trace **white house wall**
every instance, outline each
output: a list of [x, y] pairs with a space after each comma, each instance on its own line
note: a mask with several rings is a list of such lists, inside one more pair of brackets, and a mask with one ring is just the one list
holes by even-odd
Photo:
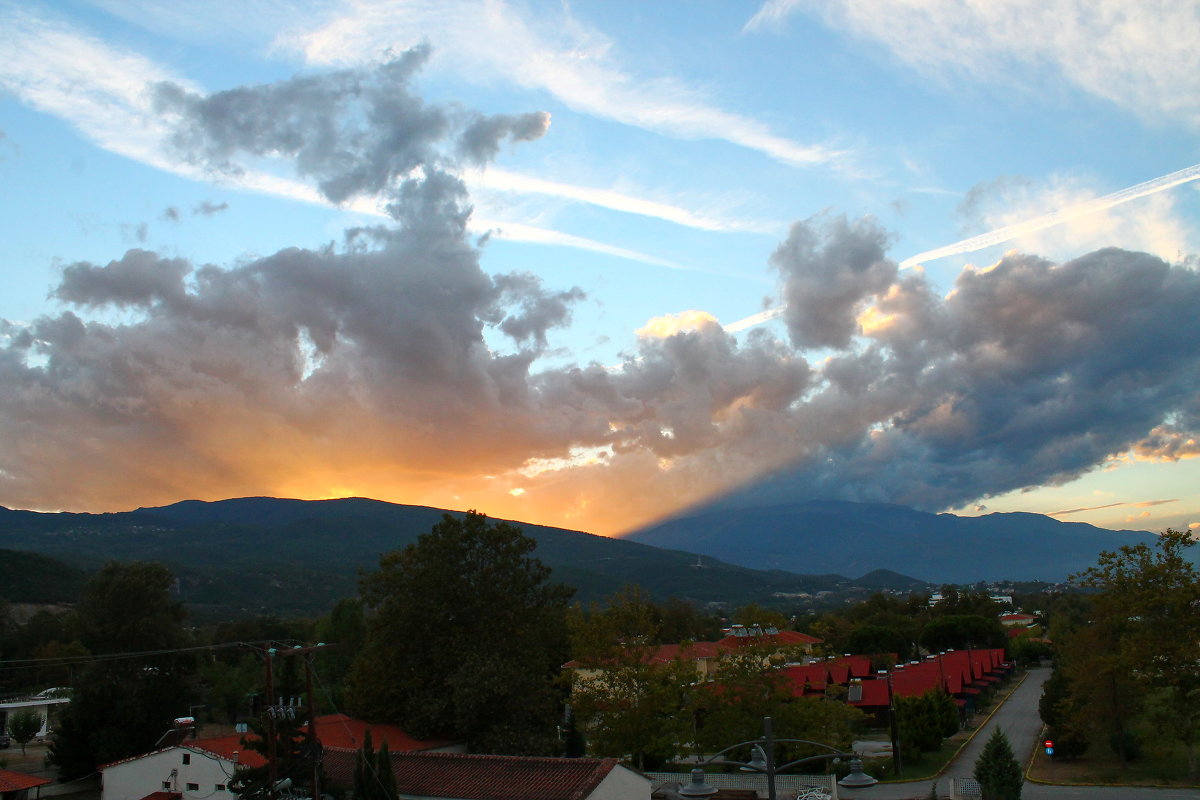
[[[183, 800], [232, 800], [236, 796], [227, 788], [235, 773], [235, 763], [201, 751], [180, 747], [175, 747], [103, 768], [102, 800], [139, 800], [156, 791], [172, 791], [181, 793]], [[183, 763], [185, 755], [190, 763]]]
[[649, 800], [652, 792], [652, 784], [648, 778], [628, 768], [618, 765], [606, 776], [589, 796], [587, 800]]

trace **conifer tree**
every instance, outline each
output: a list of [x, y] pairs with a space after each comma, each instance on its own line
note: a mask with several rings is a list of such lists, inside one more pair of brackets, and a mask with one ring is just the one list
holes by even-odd
[[1021, 771], [1005, 734], [997, 726], [991, 735], [974, 767], [974, 777], [980, 784], [982, 792], [982, 800], [1020, 800], [1023, 781]]
[[378, 781], [379, 800], [397, 800], [399, 794], [395, 778], [395, 774], [392, 768], [391, 758], [386, 741], [381, 744], [376, 761], [376, 774]]

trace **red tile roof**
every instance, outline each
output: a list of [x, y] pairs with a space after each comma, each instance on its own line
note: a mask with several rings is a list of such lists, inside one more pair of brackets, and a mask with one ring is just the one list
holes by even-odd
[[782, 668], [781, 672], [787, 679], [795, 696], [801, 696], [805, 694], [823, 693], [829, 683], [828, 674], [824, 663], [816, 663], [807, 665], [798, 665]]
[[[617, 765], [617, 759], [524, 757], [443, 753], [414, 752], [390, 754], [399, 794], [435, 798], [456, 798], [460, 800], [584, 800]], [[355, 752], [344, 749], [326, 750], [323, 764], [330, 779], [347, 789], [352, 787]]]
[[359, 749], [365, 740], [365, 734], [369, 729], [375, 750], [386, 743], [390, 752], [403, 752], [427, 750], [446, 746], [452, 743], [448, 740], [419, 740], [412, 737], [397, 725], [386, 723], [370, 723], [350, 717], [344, 714], [334, 714], [316, 717], [316, 734], [324, 747]]
[[241, 766], [252, 767], [259, 767], [267, 764], [264, 756], [243, 743], [243, 739], [251, 740], [257, 738], [254, 734], [239, 734], [235, 733], [222, 736], [202, 738], [189, 741], [180, 746], [201, 750], [236, 763]]
[[33, 788], [52, 783], [52, 780], [19, 772], [0, 769], [0, 792], [13, 792]]
[[[397, 725], [384, 723], [369, 723], [340, 714], [334, 714], [316, 717], [317, 737], [325, 748], [344, 748], [356, 750], [363, 745], [366, 731], [370, 729], [373, 745], [377, 749], [386, 742], [390, 751], [399, 752], [426, 750], [447, 746], [451, 742], [444, 740], [418, 740], [410, 736]], [[263, 766], [266, 762], [261, 754], [245, 745], [242, 740], [257, 738], [252, 734], [229, 734], [222, 736], [187, 741], [184, 746], [202, 750], [229, 760], [236, 760], [239, 765], [253, 767]]]
[[887, 682], [883, 680], [865, 680], [861, 682], [862, 691], [860, 700], [847, 700], [849, 705], [860, 707], [871, 707], [884, 708], [890, 705]]

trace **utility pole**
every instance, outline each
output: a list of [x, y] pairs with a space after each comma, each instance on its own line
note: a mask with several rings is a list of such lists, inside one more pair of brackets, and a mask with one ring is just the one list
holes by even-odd
[[899, 777], [902, 769], [900, 740], [894, 691], [893, 669], [888, 670], [887, 681], [889, 704], [889, 727], [892, 746], [893, 764], [894, 775]]
[[276, 800], [276, 786], [278, 782], [276, 717], [283, 712], [283, 706], [277, 706], [274, 691], [274, 672], [273, 663], [275, 657], [304, 656], [306, 705], [308, 720], [306, 737], [308, 756], [312, 763], [311, 788], [312, 800], [320, 800], [319, 774], [320, 770], [320, 743], [317, 736], [312, 671], [313, 652], [333, 646], [324, 642], [313, 645], [278, 648], [272, 647], [265, 651], [265, 674], [267, 698], [266, 716], [268, 743], [267, 749], [268, 783], [268, 800]]

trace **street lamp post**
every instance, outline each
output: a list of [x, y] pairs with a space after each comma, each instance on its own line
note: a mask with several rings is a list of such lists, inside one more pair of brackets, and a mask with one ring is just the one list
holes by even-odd
[[[702, 767], [727, 753], [740, 747], [752, 746], [754, 754], [749, 763], [721, 759], [723, 763], [739, 766], [744, 771], [758, 772], [766, 775], [768, 791], [768, 800], [777, 800], [776, 783], [775, 779], [777, 774], [802, 764], [839, 758], [850, 758], [851, 773], [838, 784], [850, 788], [860, 788], [874, 785], [878, 781], [863, 772], [861, 758], [855, 753], [841, 751], [829, 745], [808, 740], [786, 738], [777, 740], [773, 734], [771, 717], [763, 717], [764, 736], [760, 739], [742, 742], [729, 746], [698, 763], [691, 773], [691, 782], [677, 791], [679, 795], [690, 800], [700, 800], [716, 793], [718, 789], [706, 783]], [[775, 747], [776, 743], [800, 743], [824, 749], [828, 752], [793, 760], [783, 764], [775, 764]]]

